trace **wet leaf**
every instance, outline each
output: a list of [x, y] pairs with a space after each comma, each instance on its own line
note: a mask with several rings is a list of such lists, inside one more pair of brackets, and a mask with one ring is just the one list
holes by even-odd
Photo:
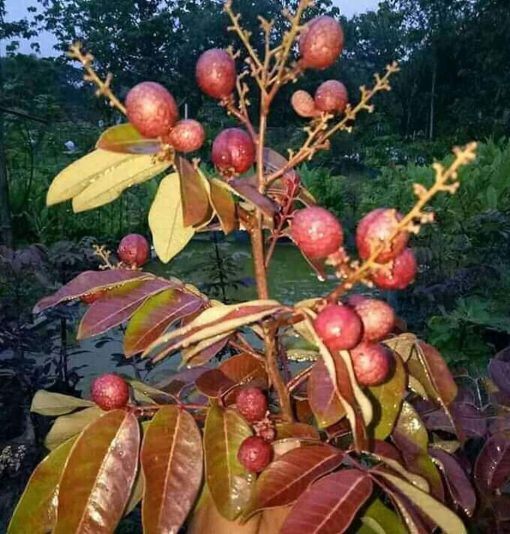
[[252, 434], [251, 428], [238, 413], [230, 409], [224, 410], [214, 405], [209, 411], [205, 422], [204, 443], [206, 474], [207, 483], [212, 497], [220, 514], [227, 519], [234, 520], [243, 513], [252, 496], [255, 479], [238, 461], [237, 454], [241, 443]]
[[144, 351], [147, 347], [163, 334], [172, 323], [198, 311], [205, 304], [202, 300], [188, 293], [173, 289], [167, 289], [146, 300], [130, 319], [124, 337], [124, 353], [128, 357]]
[[298, 533], [316, 534], [329, 532], [341, 534], [348, 529], [357, 513], [372, 493], [373, 486], [370, 477], [361, 471], [350, 469], [345, 469], [333, 474], [326, 476], [311, 486], [297, 501], [281, 530], [281, 534], [293, 534]]
[[470, 480], [464, 470], [454, 456], [438, 448], [428, 451], [442, 472], [449, 492], [454, 503], [468, 516], [472, 516], [476, 506], [476, 495]]
[[295, 502], [313, 482], [322, 476], [332, 471], [342, 463], [344, 455], [339, 449], [323, 444], [319, 444], [293, 449], [272, 462], [262, 473], [257, 481], [254, 498], [247, 515], [250, 516], [259, 510], [287, 505]]
[[444, 531], [445, 534], [462, 534], [467, 533], [464, 525], [457, 515], [450, 510], [440, 502], [428, 494], [420, 490], [411, 484], [396, 476], [386, 473], [380, 473], [380, 476], [389, 482], [421, 511]]
[[235, 382], [241, 384], [248, 383], [255, 380], [264, 381], [267, 383], [267, 374], [265, 368], [264, 362], [248, 354], [239, 354], [226, 360], [220, 364], [219, 369], [229, 378]]
[[140, 431], [138, 421], [134, 415], [121, 410], [115, 410], [108, 413], [89, 425], [75, 442], [66, 465], [60, 484], [57, 518], [54, 534], [67, 534], [71, 532], [93, 532], [97, 534], [113, 532], [119, 521], [128, 502], [137, 471], [140, 440]]
[[323, 360], [319, 359], [314, 365], [307, 384], [308, 400], [318, 425], [321, 429], [329, 427], [344, 417], [346, 413], [340, 398], [335, 389]]
[[57, 418], [45, 438], [44, 443], [45, 447], [52, 450], [61, 444], [82, 431], [86, 426], [96, 420], [104, 414], [102, 410], [95, 406], [71, 414], [62, 416]]
[[101, 134], [96, 144], [96, 148], [118, 153], [127, 154], [157, 154], [161, 149], [161, 144], [158, 139], [149, 139], [145, 138], [129, 123], [124, 123], [109, 128]]
[[200, 175], [189, 161], [180, 156], [176, 156], [175, 162], [180, 181], [180, 185], [184, 226], [186, 227], [199, 225], [207, 219], [210, 208], [208, 191], [205, 187]]
[[298, 438], [310, 440], [320, 440], [320, 435], [316, 428], [310, 425], [303, 423], [276, 423], [276, 438], [277, 440], [289, 438]]
[[77, 335], [77, 339], [83, 339], [103, 333], [121, 324], [129, 319], [140, 307], [148, 298], [170, 287], [172, 283], [167, 280], [157, 278], [141, 282], [135, 287], [130, 287], [127, 291], [119, 290], [112, 291], [108, 298], [99, 300], [90, 305], [81, 320]]
[[213, 178], [210, 182], [210, 200], [215, 212], [218, 217], [222, 230], [226, 236], [238, 227], [238, 223], [236, 213], [236, 207], [234, 199], [231, 193], [224, 187], [222, 182], [216, 178]]
[[45, 534], [53, 529], [55, 523], [58, 498], [58, 491], [60, 479], [75, 439], [70, 439], [55, 449], [41, 461], [33, 472], [11, 518], [7, 531], [8, 534]]
[[407, 530], [397, 515], [383, 504], [380, 499], [377, 498], [367, 507], [361, 520], [363, 525], [357, 532], [357, 534], [407, 534]]
[[94, 406], [94, 403], [88, 400], [43, 390], [37, 391], [32, 400], [31, 408], [31, 412], [37, 413], [41, 415], [50, 416], [57, 416], [66, 414], [81, 408]]
[[477, 458], [474, 468], [474, 478], [477, 486], [482, 494], [488, 491], [492, 491], [500, 489], [510, 478], [510, 440], [503, 435], [494, 435], [487, 440]]
[[38, 302], [34, 308], [33, 312], [38, 313], [63, 302], [79, 298], [84, 295], [110, 288], [119, 287], [132, 282], [139, 282], [146, 279], [154, 279], [153, 275], [139, 271], [116, 269], [115, 270], [95, 271], [86, 271], [82, 273], [61, 288], [54, 294], [44, 298]]
[[202, 481], [203, 459], [201, 434], [191, 414], [175, 406], [165, 406], [158, 411], [147, 428], [144, 438], [141, 454], [141, 463], [145, 480], [142, 514], [144, 533], [177, 532], [185, 520], [195, 501]]
[[[109, 203], [118, 198], [123, 191], [131, 187], [142, 183], [156, 176], [164, 171], [169, 166], [169, 162], [162, 162], [156, 161], [152, 155], [129, 155], [113, 166], [99, 174], [94, 171], [93, 180], [83, 190], [73, 197], [72, 205], [74, 213], [77, 213], [96, 208]], [[108, 152], [108, 154], [115, 156], [113, 152]]]
[[208, 397], [215, 398], [222, 396], [226, 391], [233, 387], [236, 383], [229, 378], [219, 369], [210, 369], [196, 380], [196, 388]]
[[157, 193], [150, 210], [149, 215], [149, 224], [153, 237], [153, 241], [156, 252], [158, 256], [163, 263], [167, 263], [183, 249], [191, 239], [196, 231], [191, 227], [186, 227], [184, 223], [179, 175], [176, 172], [165, 177], [160, 183]]

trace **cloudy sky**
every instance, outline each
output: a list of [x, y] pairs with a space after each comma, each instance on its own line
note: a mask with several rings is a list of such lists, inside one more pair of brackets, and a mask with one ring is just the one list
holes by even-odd
[[[348, 16], [376, 8], [380, 0], [332, 0], [341, 10], [344, 15]], [[35, 0], [6, 0], [6, 20], [13, 20], [25, 17], [27, 13], [27, 7], [33, 5], [37, 4]], [[41, 46], [41, 51], [42, 55], [47, 55], [51, 54], [53, 45], [53, 39], [51, 35], [40, 35], [38, 41]], [[29, 52], [30, 50], [28, 43], [22, 43], [21, 52]], [[1, 52], [4, 52], [4, 46], [1, 46]]]

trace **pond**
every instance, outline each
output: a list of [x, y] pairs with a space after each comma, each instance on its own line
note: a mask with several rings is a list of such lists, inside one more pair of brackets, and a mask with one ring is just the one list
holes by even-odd
[[[269, 280], [271, 297], [284, 303], [290, 303], [324, 294], [335, 285], [334, 279], [322, 283], [310, 268], [296, 247], [291, 244], [282, 244], [277, 246], [269, 273]], [[88, 351], [70, 357], [70, 366], [87, 366], [80, 369], [81, 380], [77, 387], [87, 394], [92, 379], [99, 374], [115, 371], [133, 375], [133, 369], [127, 366], [117, 367], [110, 355], [122, 352], [122, 334], [118, 330], [103, 338], [96, 338], [82, 342], [78, 349]], [[214, 261], [214, 244], [207, 240], [192, 242], [180, 255], [167, 265], [155, 261], [146, 269], [159, 275], [175, 277], [199, 287], [208, 282], [204, 277], [204, 270], [207, 263]], [[252, 278], [251, 250], [248, 243], [225, 241], [219, 244], [220, 253], [223, 257], [232, 259], [235, 264], [235, 278], [251, 282], [236, 290], [228, 289], [227, 298], [239, 301], [257, 298]], [[179, 355], [174, 355], [157, 366], [147, 377], [151, 381], [155, 381], [170, 369], [176, 369], [179, 364]]]

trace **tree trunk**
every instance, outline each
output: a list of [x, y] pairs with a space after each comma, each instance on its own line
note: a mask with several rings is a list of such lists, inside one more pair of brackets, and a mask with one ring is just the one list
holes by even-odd
[[[9, 187], [7, 173], [6, 159], [4, 139], [4, 115], [0, 111], [0, 244], [13, 248], [13, 236], [12, 229], [11, 210], [9, 194]], [[2, 101], [3, 93], [2, 59], [0, 56], [0, 99]]]
[[429, 134], [429, 139], [433, 140], [434, 136], [435, 120], [435, 96], [437, 76], [437, 63], [434, 59], [433, 66], [431, 84], [430, 107], [430, 111]]

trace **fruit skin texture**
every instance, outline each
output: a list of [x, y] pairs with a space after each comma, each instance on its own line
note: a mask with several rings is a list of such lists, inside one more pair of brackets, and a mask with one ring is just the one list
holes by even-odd
[[291, 237], [306, 256], [310, 258], [325, 258], [339, 250], [343, 243], [344, 236], [342, 227], [340, 223], [334, 215], [324, 208], [313, 206], [295, 212], [292, 222], [291, 229]]
[[382, 300], [356, 296], [350, 298], [347, 302], [361, 318], [363, 325], [363, 341], [375, 342], [383, 340], [392, 332], [395, 325], [396, 318], [392, 307]]
[[331, 66], [336, 60], [342, 52], [344, 44], [344, 34], [341, 26], [336, 20], [328, 16], [321, 16], [312, 20], [307, 24], [300, 37], [299, 42], [299, 49], [302, 60], [302, 65], [306, 68], [325, 69]]
[[259, 388], [247, 386], [239, 390], [236, 396], [236, 404], [238, 412], [250, 423], [254, 423], [261, 420], [265, 417], [268, 407], [268, 403], [265, 395]]
[[351, 351], [351, 357], [356, 378], [360, 385], [369, 387], [379, 385], [388, 379], [391, 370], [392, 362], [392, 357], [391, 352], [387, 348], [380, 344], [369, 343], [363, 342]]
[[414, 281], [418, 268], [416, 258], [412, 250], [407, 248], [390, 264], [373, 271], [371, 275], [372, 280], [380, 289], [395, 290], [400, 290], [404, 289]]
[[271, 445], [260, 437], [256, 436], [245, 438], [240, 447], [238, 453], [238, 460], [249, 472], [259, 473], [263, 471], [271, 461], [273, 453]]
[[192, 119], [186, 119], [178, 122], [169, 135], [165, 137], [164, 141], [171, 145], [179, 152], [187, 153], [195, 151], [201, 148], [205, 139], [205, 131], [200, 122]]
[[314, 322], [315, 331], [330, 351], [350, 350], [357, 346], [362, 339], [363, 329], [362, 322], [357, 313], [347, 306], [332, 304], [323, 309], [317, 316]]
[[143, 137], [154, 138], [159, 137], [168, 133], [175, 124], [178, 118], [178, 109], [174, 97], [168, 92], [166, 88], [159, 84], [154, 82], [142, 82], [131, 89], [128, 94], [125, 102], [128, 120], [140, 133]]
[[129, 234], [120, 241], [117, 252], [119, 257], [122, 262], [130, 266], [142, 266], [148, 261], [150, 249], [148, 241], [142, 236], [138, 234]]
[[297, 90], [299, 91], [294, 92], [291, 98], [291, 103], [292, 107], [296, 113], [302, 117], [308, 118], [316, 116], [318, 113], [315, 102], [312, 96], [306, 91], [302, 90]]
[[[368, 213], [359, 223], [356, 232], [356, 243], [359, 254], [362, 259], [368, 259], [377, 248], [392, 235], [403, 216], [394, 209], [383, 208], [379, 208]], [[399, 255], [407, 245], [409, 238], [409, 232], [402, 231], [397, 234], [391, 242], [386, 245], [375, 260], [380, 263], [385, 263], [390, 261]]]
[[234, 59], [224, 50], [215, 48], [207, 51], [202, 54], [199, 59], [196, 66], [196, 80], [201, 90], [210, 97], [217, 99], [225, 98], [232, 94], [236, 83], [236, 69]]
[[106, 411], [125, 407], [129, 399], [129, 387], [126, 381], [117, 375], [113, 374], [106, 374], [99, 377], [92, 383], [91, 390], [91, 398], [101, 409]]
[[255, 158], [255, 146], [250, 136], [245, 130], [238, 128], [230, 128], [221, 132], [216, 138], [213, 143], [212, 150], [212, 160], [215, 166], [221, 171], [226, 174], [241, 174], [247, 171], [253, 165]]
[[321, 84], [318, 88], [315, 94], [314, 100], [316, 108], [324, 112], [332, 113], [343, 112], [348, 102], [348, 95], [347, 90], [344, 84], [336, 80], [330, 80]]

